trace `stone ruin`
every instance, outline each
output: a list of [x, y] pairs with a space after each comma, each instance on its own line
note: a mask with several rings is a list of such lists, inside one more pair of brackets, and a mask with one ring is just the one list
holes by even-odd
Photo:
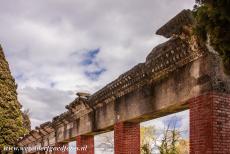
[[[205, 44], [192, 34], [192, 28], [194, 21], [190, 10], [183, 10], [155, 33], [170, 39], [154, 48], [147, 57], [145, 62], [138, 64], [128, 71], [95, 93], [91, 95], [84, 93], [78, 93], [78, 97], [73, 102], [66, 106], [66, 112], [53, 118], [53, 120], [45, 123], [37, 127], [28, 134], [18, 140], [18, 146], [51, 146], [64, 145], [69, 142], [77, 140], [79, 146], [83, 144], [89, 145], [85, 153], [90, 154], [94, 153], [93, 146], [93, 135], [99, 134], [108, 131], [114, 130], [115, 142], [115, 154], [125, 153], [140, 154], [140, 127], [139, 123], [148, 120], [187, 109], [190, 109], [190, 153], [195, 153], [199, 154], [208, 153], [222, 153], [217, 150], [222, 149], [226, 153], [230, 153], [230, 130], [230, 77], [224, 74], [219, 56], [214, 53], [209, 51]], [[38, 152], [42, 153], [45, 151], [29, 151], [32, 153]]]

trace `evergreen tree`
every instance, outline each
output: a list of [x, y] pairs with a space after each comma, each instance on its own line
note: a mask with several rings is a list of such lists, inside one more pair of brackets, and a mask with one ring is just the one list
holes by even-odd
[[26, 133], [26, 129], [23, 126], [23, 114], [21, 110], [21, 106], [17, 99], [17, 94], [16, 89], [17, 87], [9, 69], [9, 66], [6, 60], [3, 52], [1, 46], [0, 49], [0, 152], [4, 147], [5, 146], [11, 146], [15, 145], [16, 140], [21, 136]]
[[195, 30], [194, 32], [204, 41], [209, 41], [210, 45], [219, 53], [222, 58], [226, 74], [230, 74], [230, 0], [196, 0], [196, 4], [193, 10], [196, 22]]

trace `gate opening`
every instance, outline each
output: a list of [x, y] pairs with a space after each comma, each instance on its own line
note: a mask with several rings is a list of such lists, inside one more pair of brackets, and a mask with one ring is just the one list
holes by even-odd
[[68, 154], [77, 154], [76, 145], [76, 141], [73, 141], [68, 143], [68, 149], [69, 147], [68, 151]]
[[152, 153], [157, 154], [168, 153], [172, 153], [189, 154], [189, 110], [179, 112], [155, 119], [144, 122], [141, 123], [141, 127], [140, 131], [141, 137], [141, 153]]
[[94, 136], [94, 144], [95, 154], [114, 154], [114, 131], [112, 131], [104, 133]]

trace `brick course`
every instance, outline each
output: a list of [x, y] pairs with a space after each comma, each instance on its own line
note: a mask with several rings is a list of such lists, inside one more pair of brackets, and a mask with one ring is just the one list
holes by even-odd
[[140, 154], [140, 124], [126, 122], [124, 123], [120, 122], [122, 123], [119, 123], [115, 124], [114, 128], [114, 132], [115, 142], [114, 141], [115, 147], [115, 154]]
[[190, 115], [190, 154], [230, 154], [230, 94], [222, 94], [214, 92], [210, 92], [208, 93], [194, 98], [189, 101]]
[[[68, 148], [68, 143], [56, 143], [55, 147], [61, 147], [59, 148], [64, 147], [66, 148], [64, 149]], [[69, 153], [68, 150], [63, 150], [65, 151], [57, 150], [59, 151], [55, 151], [52, 153], [57, 154], [68, 154]], [[47, 153], [51, 153], [52, 152], [47, 152]], [[42, 154], [44, 154], [43, 152]], [[41, 152], [40, 151], [40, 153], [41, 153]]]
[[[76, 145], [77, 143], [77, 148], [79, 148], [79, 150], [78, 149], [77, 154], [94, 154], [94, 136], [89, 136], [83, 135], [81, 136], [77, 136], [77, 141]], [[83, 146], [84, 147], [87, 146], [86, 150], [80, 150]]]

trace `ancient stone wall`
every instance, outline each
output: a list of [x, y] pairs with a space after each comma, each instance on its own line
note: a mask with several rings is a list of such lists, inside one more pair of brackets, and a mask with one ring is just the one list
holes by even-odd
[[[226, 102], [224, 97], [219, 97], [219, 100], [212, 96], [211, 100], [202, 99], [201, 101], [187, 101], [189, 100], [208, 93], [215, 92], [228, 95], [229, 98], [230, 88], [230, 77], [224, 74], [219, 55], [209, 52], [204, 43], [199, 40], [192, 32], [192, 19], [189, 10], [184, 10], [162, 27], [157, 33], [166, 37], [171, 37], [168, 41], [159, 45], [154, 48], [147, 57], [145, 62], [138, 64], [130, 70], [126, 72], [100, 90], [91, 95], [83, 93], [78, 93], [78, 97], [73, 102], [66, 106], [67, 111], [53, 118], [51, 122], [47, 122], [37, 127], [26, 136], [22, 138], [18, 142], [20, 146], [35, 145], [53, 145], [54, 142], [59, 143], [63, 143], [78, 139], [82, 142], [92, 145], [92, 140], [93, 135], [112, 130], [114, 130], [115, 136], [115, 153], [139, 153], [139, 123], [148, 120], [187, 109], [191, 109], [191, 136], [192, 141], [191, 148], [191, 152], [198, 150], [198, 154], [208, 152], [207, 148], [212, 145], [219, 146], [222, 138], [225, 140], [222, 148], [229, 152], [226, 146], [229, 142], [229, 132], [224, 129], [229, 127], [229, 113], [218, 113], [220, 110], [225, 112], [224, 103], [229, 110], [229, 99]], [[219, 129], [219, 125], [221, 125], [220, 135], [214, 138], [215, 134], [210, 131], [205, 134], [201, 131], [208, 127], [215, 131]], [[213, 139], [209, 145], [199, 143], [209, 140], [210, 135]], [[202, 138], [196, 135], [202, 133]], [[87, 135], [87, 138], [80, 138]], [[210, 116], [211, 112], [216, 112]], [[224, 125], [221, 120], [225, 120]], [[197, 144], [193, 142], [201, 141]], [[223, 134], [227, 137], [221, 137]], [[204, 117], [207, 119], [199, 119]]]

